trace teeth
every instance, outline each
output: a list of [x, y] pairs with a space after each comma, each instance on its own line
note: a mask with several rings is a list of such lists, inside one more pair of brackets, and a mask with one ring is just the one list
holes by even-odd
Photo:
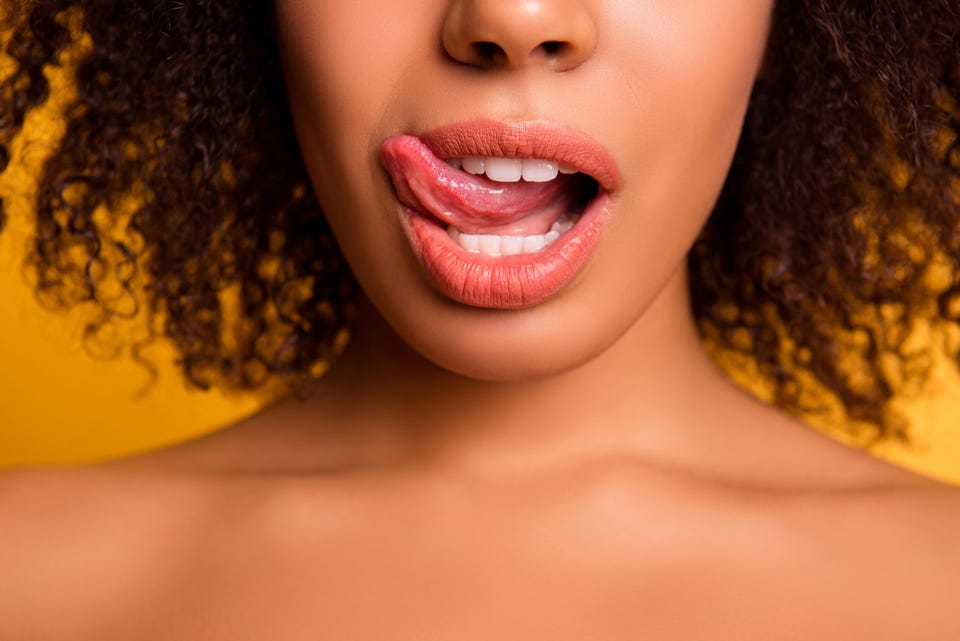
[[525, 236], [515, 236], [487, 234], [470, 234], [464, 233], [452, 225], [447, 228], [448, 235], [461, 247], [467, 251], [493, 257], [533, 253], [539, 251], [553, 243], [564, 233], [570, 230], [575, 225], [575, 217], [565, 216], [554, 223], [549, 231], [545, 234]]
[[569, 174], [576, 173], [575, 169], [555, 162], [541, 159], [529, 159], [486, 157], [468, 157], [458, 158], [454, 157], [445, 160], [454, 167], [475, 175], [485, 175], [491, 180], [501, 182], [516, 182], [522, 180], [529, 182], [547, 182], [556, 178], [559, 173]]
[[492, 180], [500, 182], [518, 182], [522, 176], [523, 160], [514, 158], [485, 158], [485, 164], [487, 177]]
[[479, 238], [480, 242], [479, 243], [480, 253], [491, 256], [500, 255], [501, 243], [502, 237], [498, 235], [480, 235]]
[[485, 172], [485, 159], [477, 157], [466, 157], [461, 160], [463, 170], [471, 174], [480, 175]]
[[523, 243], [524, 237], [518, 236], [504, 236], [501, 238], [500, 251], [501, 255], [515, 255], [523, 253]]
[[556, 232], [562, 234], [572, 229], [576, 222], [576, 217], [565, 216], [553, 224], [549, 233]]
[[527, 236], [523, 238], [523, 253], [532, 253], [542, 250], [546, 245], [546, 240], [544, 235], [534, 235], [532, 236]]
[[525, 181], [534, 182], [547, 182], [552, 180], [557, 177], [559, 169], [557, 164], [549, 161], [534, 159], [529, 160], [524, 160], [522, 164], [522, 176]]
[[466, 250], [471, 252], [478, 253], [480, 252], [480, 235], [473, 235], [460, 233], [458, 238], [456, 239], [459, 245]]

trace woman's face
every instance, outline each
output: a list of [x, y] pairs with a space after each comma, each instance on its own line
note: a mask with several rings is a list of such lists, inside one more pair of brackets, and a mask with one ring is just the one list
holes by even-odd
[[277, 28], [294, 124], [311, 180], [341, 248], [365, 292], [394, 330], [421, 355], [454, 372], [488, 380], [530, 379], [568, 370], [603, 352], [640, 321], [661, 294], [685, 283], [684, 257], [713, 206], [729, 168], [766, 43], [772, 0], [276, 0]]

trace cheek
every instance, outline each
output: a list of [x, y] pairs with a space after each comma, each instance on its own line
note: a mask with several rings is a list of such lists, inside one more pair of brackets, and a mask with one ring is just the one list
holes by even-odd
[[[275, 11], [282, 66], [292, 119], [303, 158], [315, 192], [341, 248], [354, 270], [369, 272], [368, 263], [376, 265], [384, 244], [399, 244], [395, 222], [371, 214], [389, 210], [386, 204], [375, 201], [375, 195], [385, 190], [371, 189], [371, 184], [382, 178], [377, 157], [370, 152], [372, 136], [401, 85], [402, 64], [412, 64], [413, 27], [428, 20], [414, 3], [397, 16], [396, 3], [383, 0], [320, 0], [308, 1], [276, 0]], [[371, 242], [382, 249], [370, 252]]]
[[637, 152], [633, 160], [645, 170], [635, 173], [655, 185], [671, 179], [691, 177], [679, 176], [685, 168], [698, 167], [715, 182], [718, 174], [725, 174], [738, 140], [753, 83], [765, 48], [772, 5], [769, 0], [718, 0], [708, 2], [673, 1], [639, 3], [628, 21], [637, 28], [619, 32], [612, 45], [624, 64], [623, 79], [627, 81], [639, 121], [651, 124], [638, 129], [632, 147]]
[[772, 8], [769, 2], [738, 0], [713, 3], [731, 8], [712, 13], [678, 9], [671, 20], [662, 20], [663, 29], [649, 37], [656, 49], [645, 61], [647, 68], [637, 70], [643, 83], [638, 89], [654, 97], [651, 118], [666, 125], [652, 133], [652, 141], [677, 165], [684, 162], [698, 165], [711, 174], [725, 174], [740, 134], [752, 87], [765, 47]]
[[306, 1], [278, 0], [275, 5], [278, 37], [281, 44], [281, 59], [292, 116], [304, 158], [322, 200], [339, 199], [347, 187], [369, 189], [368, 185], [354, 185], [362, 175], [366, 180], [377, 165], [376, 159], [368, 154], [374, 129], [401, 91], [407, 66], [415, 68], [423, 57], [422, 37], [415, 34], [436, 20], [422, 3], [405, 3], [400, 11], [397, 2], [382, 0], [334, 0]]
[[281, 0], [276, 3], [277, 32], [281, 45], [283, 65], [292, 102], [308, 106], [314, 114], [310, 121], [324, 123], [324, 128], [350, 129], [353, 123], [368, 121], [376, 105], [382, 105], [384, 93], [395, 83], [397, 54], [404, 46], [403, 28], [385, 29], [380, 23], [386, 6], [383, 0], [353, 0], [349, 3], [327, 1], [313, 2], [297, 2]]
[[678, 266], [715, 204], [736, 149], [754, 80], [765, 48], [772, 9], [772, 2], [741, 0], [701, 2], [677, 1], [635, 3], [625, 24], [637, 25], [634, 29], [619, 30], [609, 41], [611, 55], [621, 60], [621, 103], [631, 105], [636, 126], [622, 128], [632, 136], [624, 143], [621, 156], [628, 167], [622, 197], [630, 214], [617, 220], [618, 232], [614, 237], [633, 243], [638, 255], [663, 259], [645, 261], [645, 265]]

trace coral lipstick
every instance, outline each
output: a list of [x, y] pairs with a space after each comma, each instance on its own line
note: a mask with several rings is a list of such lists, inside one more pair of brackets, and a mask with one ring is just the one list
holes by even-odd
[[[478, 120], [443, 127], [418, 135], [399, 135], [388, 138], [381, 146], [381, 160], [395, 186], [401, 223], [412, 250], [437, 288], [447, 297], [470, 306], [500, 309], [517, 309], [541, 303], [559, 292], [582, 271], [593, 251], [609, 215], [611, 195], [620, 182], [617, 167], [609, 153], [593, 139], [574, 129], [548, 122], [505, 122]], [[564, 167], [564, 173], [533, 182], [478, 171], [485, 161], [488, 166], [507, 164]], [[470, 165], [472, 174], [459, 168]]]
[[506, 122], [482, 119], [437, 128], [420, 135], [420, 139], [437, 155], [443, 158], [473, 156], [516, 158], [540, 158], [557, 161], [592, 177], [607, 191], [613, 191], [618, 187], [620, 179], [616, 164], [604, 147], [586, 134], [565, 126], [545, 121], [530, 121]]

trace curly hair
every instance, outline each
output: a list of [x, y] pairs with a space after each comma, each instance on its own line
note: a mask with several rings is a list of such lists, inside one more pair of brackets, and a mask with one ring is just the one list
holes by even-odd
[[[0, 0], [9, 35], [5, 47], [12, 71], [0, 81], [0, 173], [9, 162], [9, 150], [28, 113], [49, 98], [44, 66], [56, 63], [78, 35], [89, 40], [75, 73], [77, 93], [66, 110], [67, 132], [42, 169], [36, 200], [36, 237], [28, 259], [41, 297], [66, 305], [92, 300], [101, 312], [92, 329], [139, 308], [163, 324], [154, 331], [174, 341], [186, 378], [196, 386], [256, 387], [274, 376], [301, 383], [317, 376], [343, 348], [356, 286], [340, 255], [309, 184], [287, 110], [270, 3], [229, 0], [126, 2], [107, 0]], [[960, 255], [960, 236], [956, 224], [960, 186], [960, 63], [960, 9], [954, 0], [873, 0], [856, 4], [837, 0], [784, 0], [776, 2], [763, 71], [756, 82], [740, 143], [720, 198], [690, 257], [693, 308], [705, 340], [750, 356], [773, 386], [772, 401], [797, 414], [810, 409], [801, 373], [809, 374], [842, 403], [850, 419], [874, 424], [877, 436], [903, 435], [888, 406], [916, 354], [907, 348], [911, 318], [924, 317], [955, 324], [960, 318], [960, 279], [953, 268]], [[930, 277], [936, 265], [949, 267], [945, 283]]]

